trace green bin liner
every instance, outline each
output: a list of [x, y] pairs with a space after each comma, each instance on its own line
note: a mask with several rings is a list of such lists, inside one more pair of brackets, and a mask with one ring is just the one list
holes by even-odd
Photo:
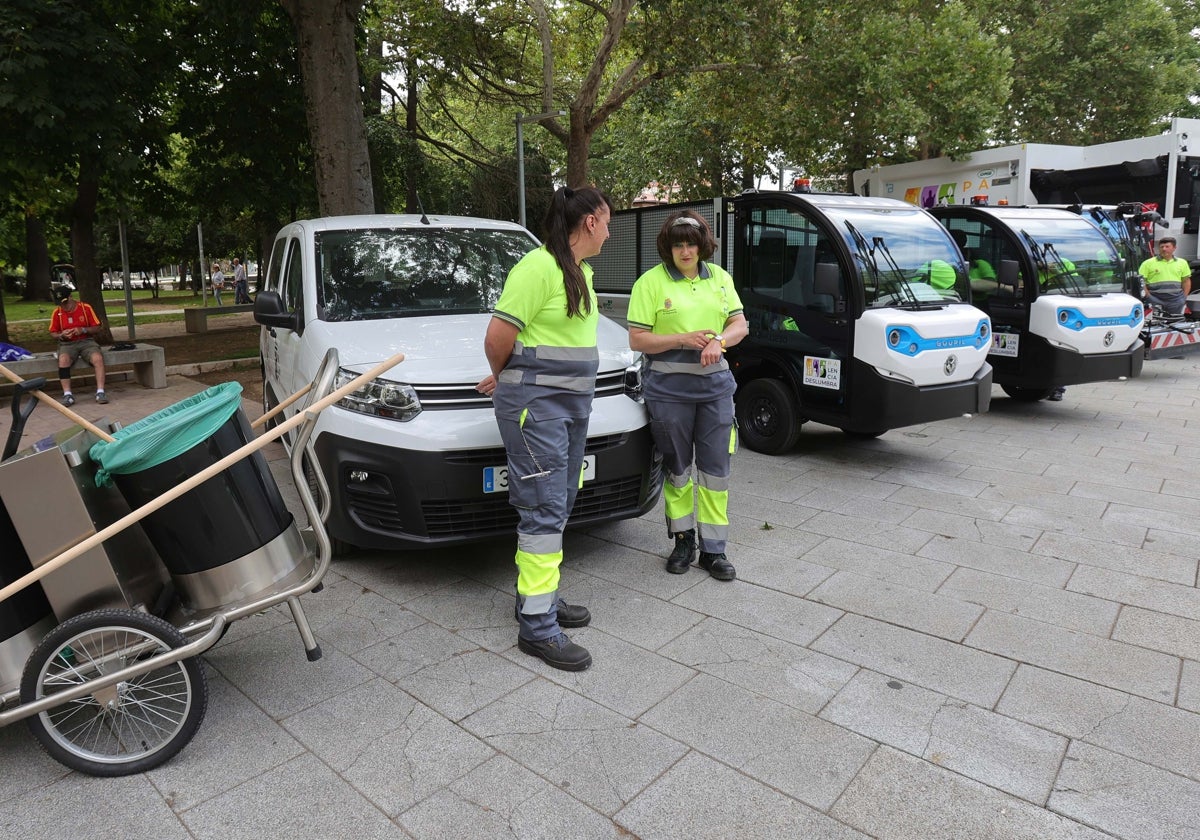
[[99, 467], [95, 479], [97, 487], [110, 485], [112, 474], [128, 475], [155, 467], [184, 453], [211, 437], [240, 408], [242, 388], [239, 382], [227, 382], [213, 387], [161, 410], [116, 432], [114, 442], [98, 441], [90, 450], [90, 457]]

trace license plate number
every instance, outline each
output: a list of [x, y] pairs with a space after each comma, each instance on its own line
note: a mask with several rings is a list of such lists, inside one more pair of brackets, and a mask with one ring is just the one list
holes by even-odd
[[[483, 468], [483, 490], [485, 494], [489, 493], [506, 492], [509, 486], [509, 473], [507, 465], [489, 467]], [[583, 478], [584, 482], [594, 479], [596, 472], [596, 459], [594, 455], [589, 455], [584, 457], [583, 466]]]

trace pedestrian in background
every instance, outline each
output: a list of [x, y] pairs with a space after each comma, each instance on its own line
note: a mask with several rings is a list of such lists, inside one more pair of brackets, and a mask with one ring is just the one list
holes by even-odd
[[[686, 573], [700, 548], [699, 564], [717, 580], [732, 581], [737, 572], [725, 553], [728, 534], [728, 490], [731, 456], [736, 446], [733, 396], [737, 384], [723, 353], [748, 335], [748, 326], [731, 275], [709, 261], [718, 246], [704, 218], [687, 209], [669, 215], [657, 238], [656, 249], [663, 262], [638, 278], [632, 290], [628, 318], [630, 348], [645, 353], [650, 360], [644, 375], [644, 398], [652, 420], [651, 431], [667, 472], [663, 493], [669, 537], [675, 540], [665, 568], [672, 574]], [[691, 477], [693, 462], [696, 470], [696, 482]]]
[[598, 307], [586, 258], [598, 255], [608, 235], [611, 202], [596, 188], [558, 189], [544, 221], [544, 244], [526, 254], [509, 272], [485, 336], [485, 351], [492, 373], [476, 387], [493, 398], [497, 422], [507, 455], [509, 498], [519, 516], [516, 551], [518, 648], [557, 669], [580, 671], [591, 665], [591, 653], [565, 636], [561, 629], [586, 626], [592, 617], [586, 607], [565, 604], [558, 594], [564, 530], [582, 479], [584, 451], [599, 362], [597, 346]]
[[95, 397], [97, 403], [108, 404], [108, 399], [105, 390], [105, 369], [102, 351], [94, 338], [103, 328], [91, 305], [77, 302], [71, 297], [72, 292], [69, 286], [58, 286], [55, 295], [59, 303], [52, 315], [48, 331], [58, 342], [58, 357], [60, 384], [63, 392], [63, 405], [70, 406], [75, 404], [71, 383], [71, 367], [76, 359], [85, 358], [94, 368], [97, 386]]
[[222, 304], [220, 292], [224, 289], [225, 278], [220, 266], [217, 262], [212, 265], [212, 272], [210, 282], [216, 304], [219, 308]]
[[234, 258], [232, 262], [235, 288], [235, 304], [252, 303], [248, 293], [248, 283], [246, 271], [239, 258]]

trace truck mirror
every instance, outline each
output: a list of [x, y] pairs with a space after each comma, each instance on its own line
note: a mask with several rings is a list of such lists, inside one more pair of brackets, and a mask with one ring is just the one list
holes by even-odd
[[280, 296], [277, 292], [263, 290], [256, 295], [254, 306], [254, 320], [262, 326], [283, 328], [299, 332], [299, 313], [288, 313]]
[[837, 300], [841, 297], [840, 282], [840, 269], [836, 264], [820, 262], [815, 265], [814, 271], [813, 290], [816, 295], [828, 295]]
[[1018, 286], [1019, 282], [1019, 265], [1017, 261], [1013, 260], [1000, 260], [997, 281], [1000, 286], [1008, 286], [1015, 290]]

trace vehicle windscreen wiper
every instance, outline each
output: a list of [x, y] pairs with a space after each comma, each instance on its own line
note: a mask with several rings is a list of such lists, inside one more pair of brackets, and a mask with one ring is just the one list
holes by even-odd
[[[1036, 262], [1039, 275], [1038, 281], [1039, 289], [1049, 288], [1051, 282], [1062, 277], [1068, 277], [1077, 296], [1080, 292], [1078, 281], [1072, 276], [1073, 272], [1068, 269], [1052, 243], [1041, 244], [1023, 228], [1020, 232], [1030, 248]], [[1051, 258], [1054, 262], [1054, 269], [1052, 274]], [[1061, 280], [1059, 285], [1066, 285]], [[1047, 278], [1042, 283], [1042, 277]]]
[[895, 290], [893, 294], [907, 299], [904, 303], [917, 303], [917, 297], [907, 283], [881, 237], [874, 237], [872, 244], [868, 244], [866, 237], [847, 219], [844, 223], [854, 239], [859, 257], [870, 269], [877, 291], [876, 300], [886, 283], [876, 258], [876, 251], [880, 250], [887, 261], [889, 270], [894, 278], [890, 284]]

